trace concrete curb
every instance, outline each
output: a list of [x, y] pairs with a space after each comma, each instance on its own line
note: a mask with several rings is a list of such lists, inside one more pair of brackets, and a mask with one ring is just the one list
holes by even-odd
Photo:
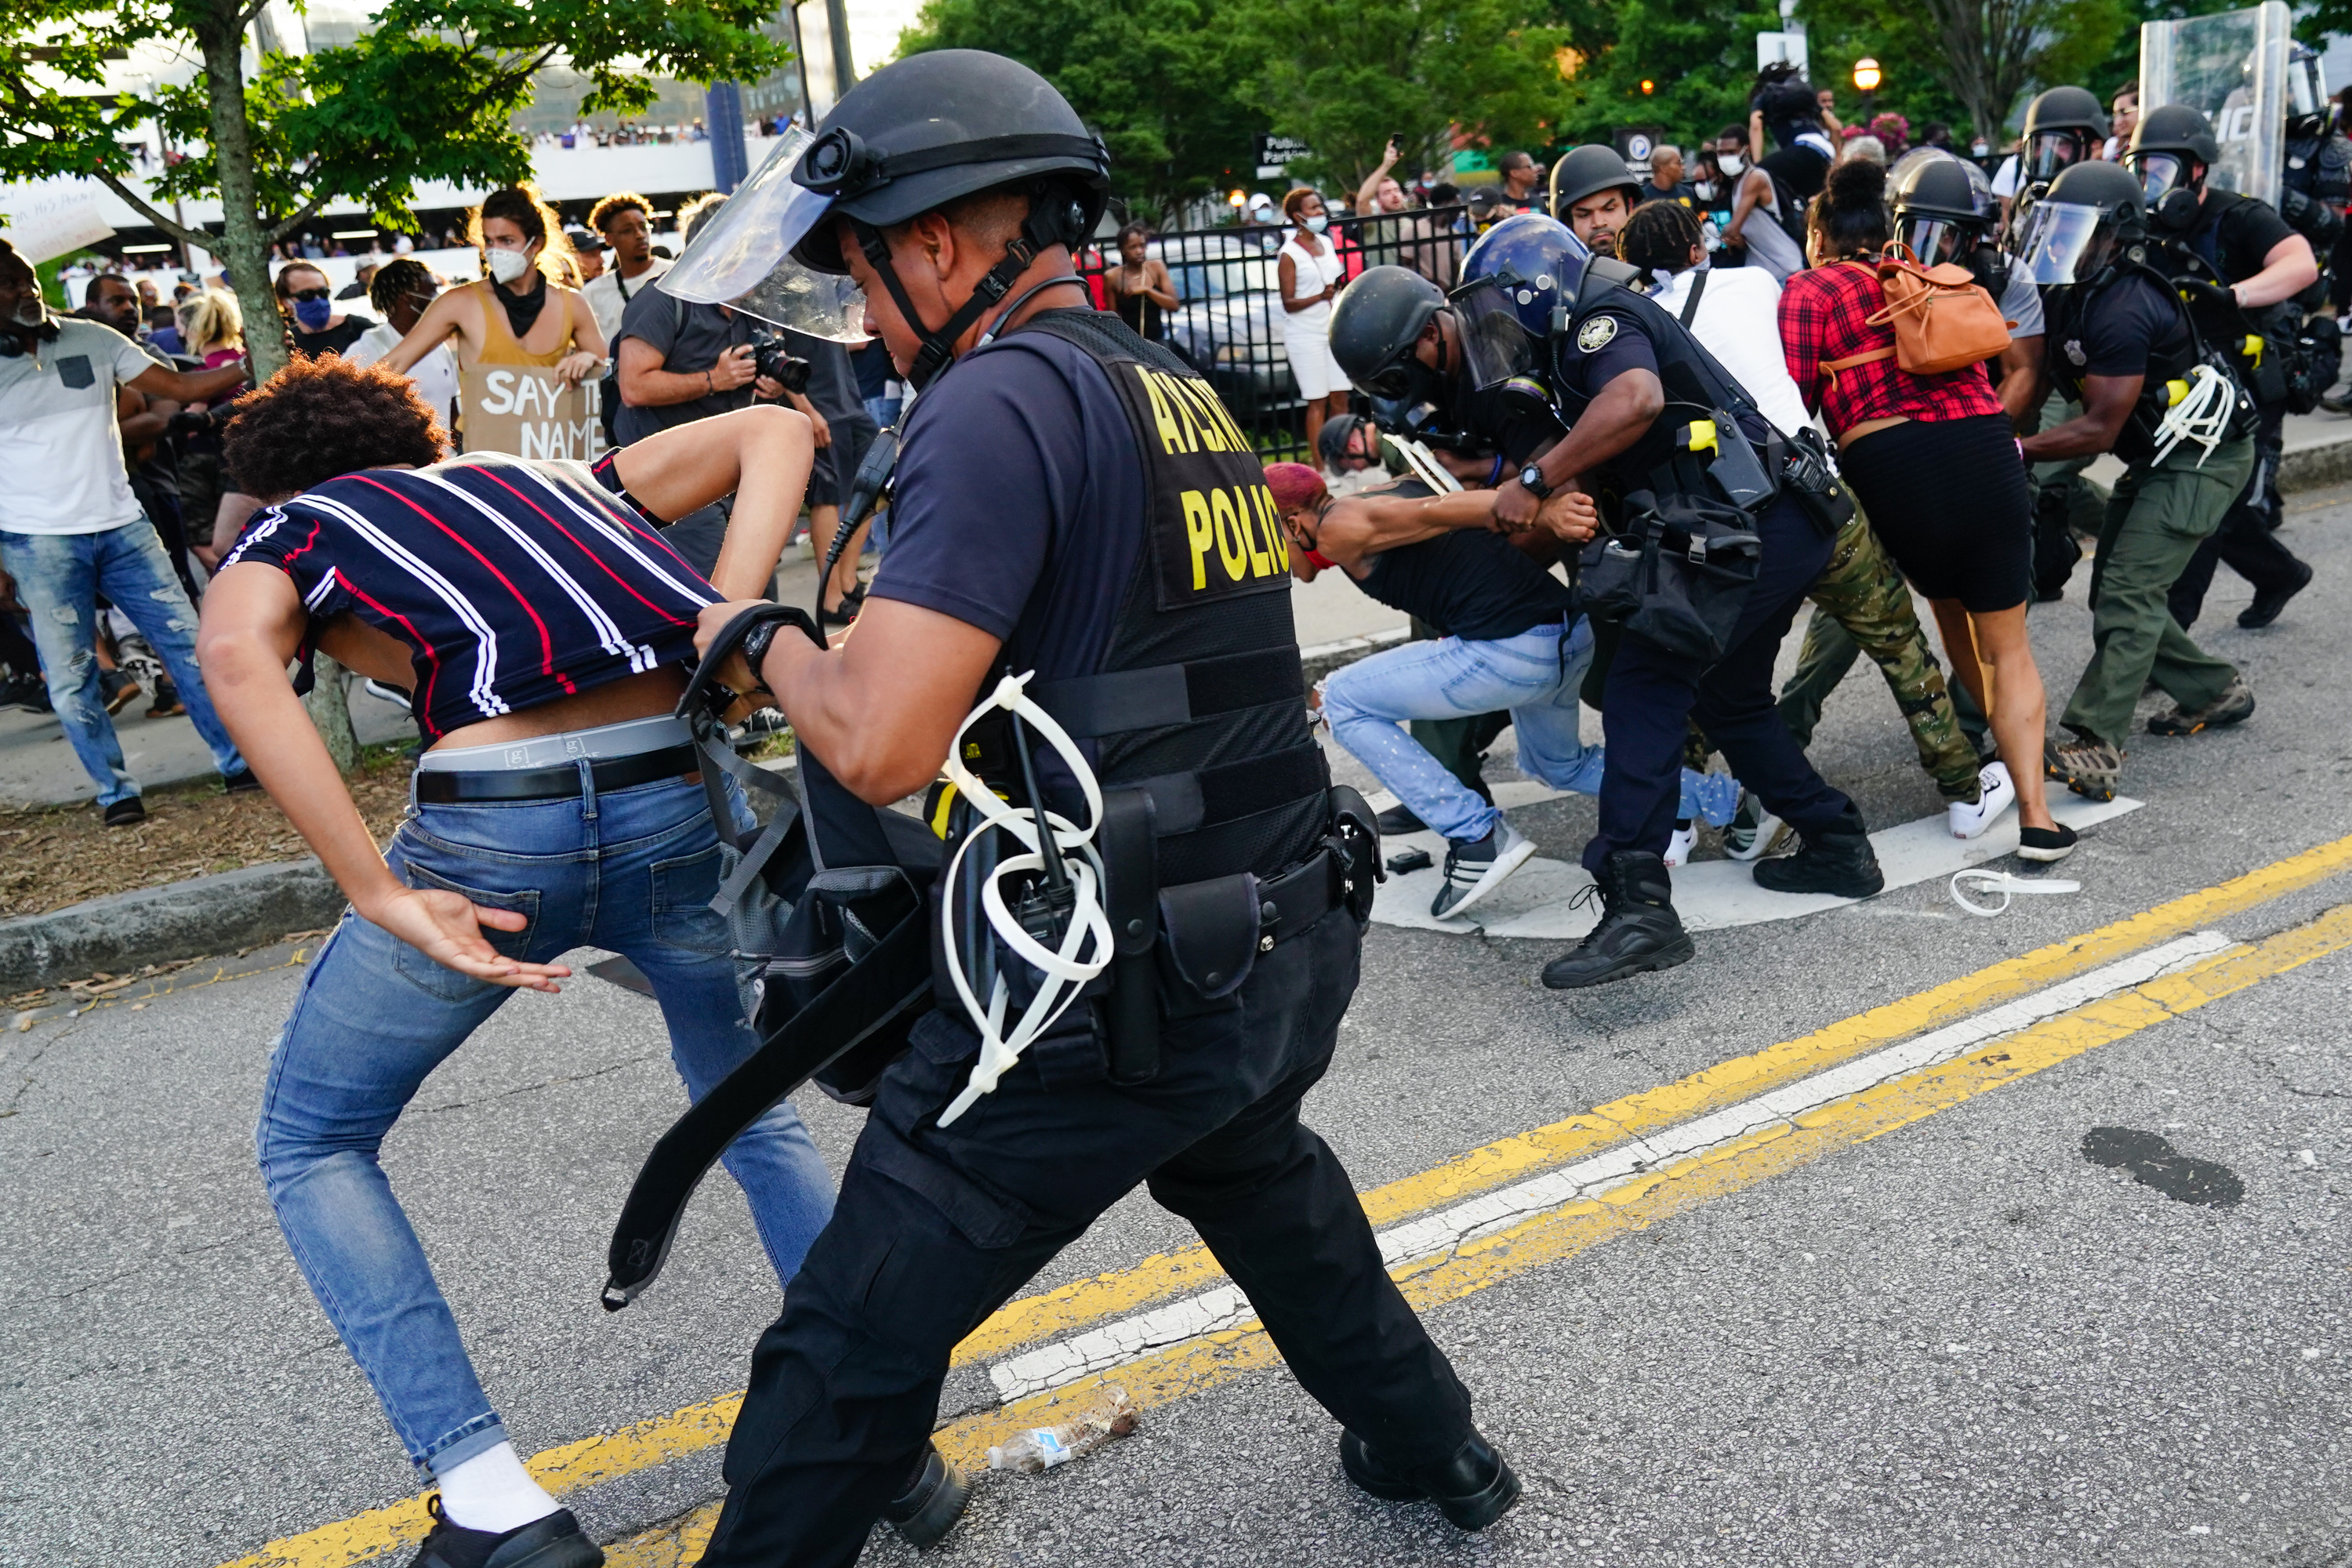
[[2352, 436], [2344, 439], [2304, 447], [2284, 452], [2280, 462], [2279, 483], [2282, 493], [2319, 489], [2352, 481]]
[[119, 973], [151, 964], [236, 950], [278, 940], [289, 932], [330, 926], [340, 919], [347, 900], [316, 859], [267, 864], [106, 897], [43, 914], [0, 922], [0, 986], [13, 992], [61, 984], [103, 970]]

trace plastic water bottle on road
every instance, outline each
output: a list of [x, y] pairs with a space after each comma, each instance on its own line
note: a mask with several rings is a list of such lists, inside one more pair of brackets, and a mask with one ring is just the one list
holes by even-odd
[[1002, 1447], [991, 1447], [987, 1456], [991, 1469], [1040, 1473], [1087, 1455], [1113, 1439], [1132, 1434], [1139, 1415], [1126, 1388], [1108, 1384], [1067, 1421], [1056, 1426], [1029, 1429]]

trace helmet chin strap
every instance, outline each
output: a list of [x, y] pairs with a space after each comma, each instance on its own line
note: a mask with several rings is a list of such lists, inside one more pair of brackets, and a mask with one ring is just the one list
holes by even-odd
[[1057, 204], [1063, 200], [1055, 191], [1038, 192], [1020, 235], [1010, 243], [1003, 258], [978, 281], [971, 297], [938, 328], [927, 328], [895, 270], [883, 232], [864, 222], [853, 220], [853, 231], [867, 261], [879, 275], [904, 321], [921, 333], [919, 352], [905, 377], [910, 388], [919, 393], [956, 357], [955, 342], [980, 317], [1004, 300], [1013, 283], [1050, 246], [1073, 242]]

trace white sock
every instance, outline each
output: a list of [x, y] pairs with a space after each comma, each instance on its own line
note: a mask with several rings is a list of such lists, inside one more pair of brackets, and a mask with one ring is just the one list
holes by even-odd
[[468, 1530], [502, 1534], [558, 1511], [559, 1502], [532, 1479], [509, 1443], [503, 1442], [436, 1475], [445, 1517]]

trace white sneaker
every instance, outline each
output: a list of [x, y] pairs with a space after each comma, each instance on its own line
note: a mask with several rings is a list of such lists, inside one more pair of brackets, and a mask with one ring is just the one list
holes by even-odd
[[2016, 804], [2016, 788], [2005, 762], [1995, 761], [1985, 764], [1979, 771], [1979, 800], [1974, 803], [1954, 801], [1948, 805], [1948, 821], [1953, 837], [1967, 841], [1981, 836], [1990, 826]]
[[1696, 847], [1696, 835], [1695, 820], [1676, 824], [1664, 856], [1664, 863], [1670, 868], [1678, 868], [1687, 863]]
[[1744, 791], [1733, 822], [1725, 829], [1724, 841], [1728, 857], [1738, 861], [1755, 861], [1771, 852], [1788, 834], [1787, 826], [1751, 793]]
[[1432, 915], [1439, 920], [1456, 917], [1491, 893], [1534, 854], [1536, 847], [1499, 816], [1490, 835], [1472, 844], [1451, 841], [1444, 863], [1441, 888], [1432, 904]]

